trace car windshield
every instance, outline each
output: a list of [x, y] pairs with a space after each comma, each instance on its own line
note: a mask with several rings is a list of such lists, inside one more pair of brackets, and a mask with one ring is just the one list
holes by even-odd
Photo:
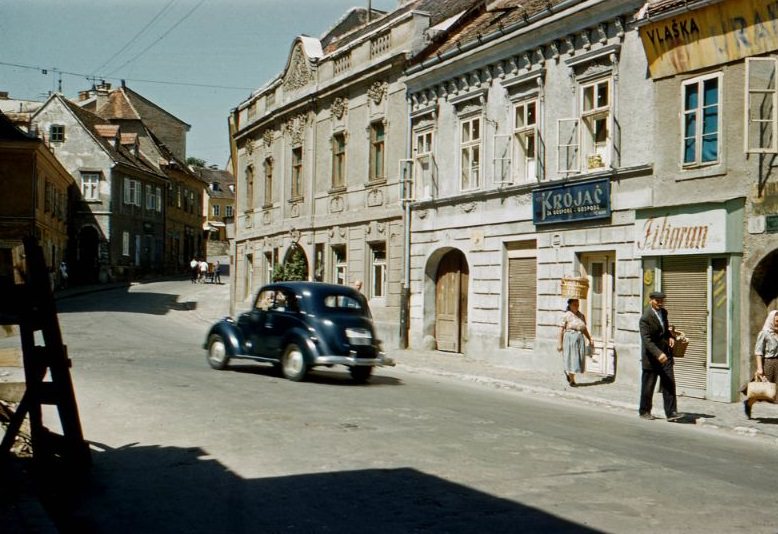
[[365, 312], [363, 304], [356, 298], [346, 295], [328, 295], [323, 300], [325, 308], [330, 309], [334, 309], [340, 311], [358, 311], [363, 313]]

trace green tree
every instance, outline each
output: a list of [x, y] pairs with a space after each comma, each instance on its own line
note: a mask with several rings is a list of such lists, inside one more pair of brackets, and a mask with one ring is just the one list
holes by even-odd
[[205, 168], [206, 166], [206, 161], [202, 159], [191, 156], [189, 157], [188, 157], [186, 161], [187, 165], [194, 167], [198, 167]]
[[289, 281], [303, 281], [308, 279], [308, 268], [305, 256], [301, 250], [297, 247], [295, 247], [287, 258], [284, 266], [285, 274], [285, 279]]

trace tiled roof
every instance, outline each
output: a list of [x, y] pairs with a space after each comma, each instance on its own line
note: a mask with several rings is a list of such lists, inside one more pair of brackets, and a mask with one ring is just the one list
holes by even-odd
[[[234, 191], [229, 188], [235, 185], [235, 179], [229, 171], [224, 170], [199, 167], [194, 167], [193, 171], [200, 179], [208, 185], [208, 194], [213, 198], [219, 198], [230, 199], [235, 197]], [[218, 184], [218, 189], [213, 189], [211, 184]]]
[[460, 23], [452, 29], [442, 42], [432, 45], [415, 59], [419, 61], [429, 57], [433, 54], [439, 54], [476, 40], [520, 21], [538, 15], [552, 7], [561, 3], [566, 0], [499, 0], [494, 2], [477, 2], [467, 16], [463, 17]]
[[120, 143], [123, 145], [135, 145], [138, 140], [138, 133], [121, 133], [121, 138]]
[[435, 25], [452, 16], [468, 9], [474, 5], [479, 4], [484, 0], [417, 0], [409, 2], [384, 16], [371, 21], [370, 24], [364, 26], [341, 37], [329, 40], [330, 36], [322, 38], [326, 53], [331, 53], [350, 44], [380, 27], [384, 26], [412, 11], [417, 11], [428, 13], [431, 18], [430, 24]]
[[140, 117], [127, 98], [125, 94], [121, 89], [110, 91], [106, 102], [97, 110], [97, 114], [108, 119], [131, 119], [138, 120]]
[[76, 117], [86, 128], [94, 134], [97, 141], [115, 161], [138, 168], [144, 171], [152, 173], [156, 175], [160, 175], [159, 171], [149, 162], [139, 155], [133, 155], [127, 148], [120, 146], [116, 147], [104, 137], [98, 133], [98, 126], [104, 126], [104, 118], [82, 108], [75, 103], [63, 97], [56, 95], [60, 100]]
[[648, 0], [646, 7], [646, 15], [649, 17], [653, 17], [658, 16], [678, 8], [684, 7], [690, 9], [695, 9], [696, 7], [700, 7], [711, 2], [704, 0]]
[[94, 124], [94, 129], [101, 137], [108, 138], [116, 138], [119, 133], [119, 125], [103, 124]]

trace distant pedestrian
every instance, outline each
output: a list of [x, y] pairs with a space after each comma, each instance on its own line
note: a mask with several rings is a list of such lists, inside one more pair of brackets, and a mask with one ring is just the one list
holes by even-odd
[[642, 375], [639, 414], [642, 419], [655, 419], [651, 412], [654, 389], [658, 378], [663, 397], [664, 409], [667, 420], [674, 423], [682, 418], [677, 411], [676, 385], [674, 376], [672, 348], [675, 344], [675, 334], [668, 321], [668, 314], [664, 306], [665, 293], [654, 291], [649, 294], [650, 304], [645, 310], [639, 321], [639, 327], [642, 344]]
[[353, 284], [354, 289], [361, 292], [363, 285], [363, 284], [362, 280], [357, 279]]
[[68, 284], [68, 270], [66, 262], [62, 260], [59, 265], [60, 288], [63, 289], [67, 288]]
[[194, 256], [190, 262], [190, 268], [191, 282], [196, 283], [198, 279], [199, 273], [199, 263]]
[[214, 283], [218, 283], [221, 284], [220, 275], [220, 264], [219, 260], [216, 260], [214, 266], [213, 279]]
[[[761, 331], [759, 333], [755, 345], [754, 351], [756, 362], [756, 370], [755, 379], [774, 383], [778, 383], [778, 312], [774, 310], [769, 312]], [[758, 400], [752, 399], [746, 399], [744, 402], [744, 410], [746, 415], [750, 420], [753, 404]], [[746, 394], [747, 388], [747, 384], [741, 391]]]
[[208, 264], [205, 260], [201, 260], [199, 263], [199, 280], [201, 283], [205, 283], [208, 270]]
[[584, 372], [586, 351], [585, 339], [588, 339], [592, 351], [594, 346], [592, 338], [587, 328], [585, 316], [579, 310], [580, 303], [578, 299], [572, 298], [567, 300], [567, 308], [560, 322], [560, 330], [557, 351], [563, 352], [564, 368], [565, 377], [571, 387], [576, 387], [575, 374]]

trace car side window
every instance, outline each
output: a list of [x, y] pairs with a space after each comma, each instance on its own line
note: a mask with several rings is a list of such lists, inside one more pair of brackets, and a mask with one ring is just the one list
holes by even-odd
[[255, 309], [259, 309], [265, 311], [269, 309], [273, 306], [274, 296], [274, 291], [270, 290], [262, 290], [256, 299]]
[[294, 295], [284, 290], [278, 290], [275, 295], [275, 300], [271, 309], [278, 312], [291, 311], [297, 311], [297, 303]]

